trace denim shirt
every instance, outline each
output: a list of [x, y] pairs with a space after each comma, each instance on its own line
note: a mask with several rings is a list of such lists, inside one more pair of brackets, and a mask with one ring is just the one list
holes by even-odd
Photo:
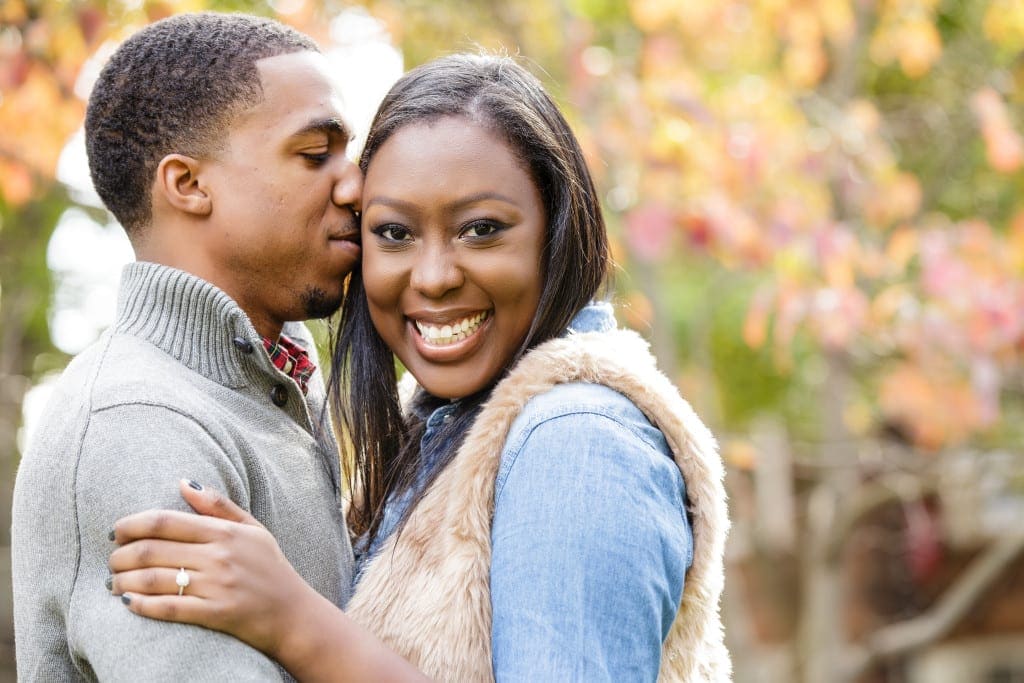
[[[494, 673], [497, 681], [656, 681], [660, 663], [661, 645], [676, 614], [683, 589], [685, 574], [692, 562], [692, 536], [685, 508], [685, 486], [663, 435], [625, 396], [599, 384], [565, 383], [531, 399], [513, 423], [503, 449], [495, 487], [491, 566], [492, 644]], [[432, 437], [456, 407], [452, 402], [435, 409], [428, 419], [422, 442], [423, 467], [418, 478], [420, 486], [427, 481], [446, 445], [433, 443]], [[387, 504], [379, 535], [368, 552], [357, 543], [357, 576], [396, 527], [414, 493], [410, 491]], [[610, 306], [602, 303], [589, 305], [576, 315], [566, 333], [611, 330], [616, 326]]]

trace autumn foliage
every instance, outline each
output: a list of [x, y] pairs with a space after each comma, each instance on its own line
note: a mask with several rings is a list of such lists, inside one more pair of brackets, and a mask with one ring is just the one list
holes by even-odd
[[[631, 0], [625, 3], [573, 0], [561, 6], [532, 0], [501, 7], [484, 3], [368, 0], [363, 4], [386, 25], [411, 62], [474, 45], [518, 51], [540, 67], [575, 122], [598, 176], [626, 270], [649, 269], [655, 278], [645, 285], [631, 275], [619, 287], [634, 323], [672, 327], [681, 382], [720, 381], [727, 391], [729, 368], [694, 368], [699, 361], [686, 347], [697, 333], [668, 283], [695, 289], [704, 278], [744, 299], [742, 316], [726, 325], [754, 357], [770, 359], [765, 371], [794, 391], [801, 390], [801, 364], [814, 355], [841, 354], [860, 379], [861, 393], [846, 398], [854, 434], [889, 427], [929, 451], [975, 438], [997, 438], [1019, 414], [1024, 343], [1024, 207], [1017, 202], [1024, 145], [1018, 129], [1021, 73], [1017, 58], [1024, 46], [1024, 9], [1019, 2], [942, 3], [937, 0], [745, 0]], [[84, 65], [132, 28], [174, 12], [208, 6], [273, 12], [325, 40], [333, 4], [296, 0], [269, 5], [240, 3], [82, 2], [8, 0], [0, 10], [0, 186], [7, 207], [23, 206], [52, 182], [60, 150], [82, 119], [84, 93], [76, 89]]]
[[858, 378], [862, 391], [848, 397], [847, 428], [860, 436], [889, 429], [927, 452], [974, 439], [997, 439], [1007, 423], [1019, 420], [1024, 332], [1024, 211], [1018, 200], [1023, 144], [1016, 126], [1021, 99], [1017, 56], [1024, 45], [1024, 6], [1017, 2], [940, 3], [935, 0], [890, 0], [883, 2], [767, 0], [745, 2], [636, 0], [628, 6], [632, 54], [605, 47], [595, 47], [592, 29], [572, 49], [571, 90], [622, 234], [631, 266], [669, 273], [687, 267], [723, 282], [722, 270], [753, 286], [739, 333], [750, 348], [770, 351], [774, 368], [800, 383], [798, 367], [809, 343], [817, 354], [840, 355]]
[[[818, 552], [821, 545], [845, 548], [862, 509], [885, 505], [895, 490], [906, 519], [905, 552], [882, 548], [921, 583], [942, 564], [943, 538], [931, 495], [945, 462], [987, 451], [1011, 454], [1018, 476], [1001, 483], [1019, 491], [1019, 452], [1024, 439], [1024, 55], [1024, 3], [1019, 0], [491, 0], [3, 0], [0, 14], [0, 548], [16, 461], [22, 397], [40, 376], [67, 361], [53, 350], [47, 322], [55, 288], [46, 263], [47, 242], [63, 212], [75, 204], [55, 175], [61, 152], [83, 119], [87, 83], [119, 40], [144, 24], [182, 10], [240, 10], [276, 16], [311, 34], [326, 47], [348, 40], [331, 22], [339, 13], [380, 22], [410, 66], [456, 50], [490, 49], [518, 55], [545, 82], [575, 126], [603, 197], [618, 264], [614, 288], [625, 321], [648, 335], [663, 367], [718, 435], [731, 468], [733, 539], [754, 538], [731, 560], [752, 575], [777, 573], [764, 591], [756, 581], [741, 600], [753, 626], [775, 614], [771, 639], [795, 639], [798, 622], [813, 634], [828, 634], [812, 613], [818, 603], [827, 617], [837, 610], [810, 590], [821, 582], [794, 578], [799, 571], [838, 571], [840, 553]], [[794, 528], [773, 538], [761, 526], [767, 480], [773, 510]], [[787, 440], [773, 480], [763, 433], [774, 428]], [[815, 512], [830, 490], [837, 514], [830, 522]], [[806, 680], [843, 680], [821, 667], [809, 666]], [[905, 483], [907, 470], [919, 477], [910, 489], [888, 487], [888, 474]], [[830, 655], [810, 637], [802, 657]], [[968, 515], [951, 514], [942, 524], [963, 523]], [[11, 658], [0, 638], [0, 668]]]

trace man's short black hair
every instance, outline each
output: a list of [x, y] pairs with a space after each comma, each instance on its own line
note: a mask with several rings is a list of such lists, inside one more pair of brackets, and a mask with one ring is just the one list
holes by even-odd
[[116, 51], [99, 76], [89, 100], [85, 125], [87, 149], [92, 180], [100, 197], [130, 235], [151, 220], [151, 188], [157, 166], [163, 157], [174, 152], [199, 157], [223, 146], [227, 128], [236, 113], [261, 101], [262, 93], [256, 61], [277, 55], [319, 49], [308, 36], [273, 20], [242, 14], [196, 13], [171, 17], [150, 25], [130, 37]]

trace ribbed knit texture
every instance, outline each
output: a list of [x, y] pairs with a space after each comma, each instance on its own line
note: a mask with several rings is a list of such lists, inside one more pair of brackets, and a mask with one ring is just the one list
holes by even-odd
[[[313, 587], [340, 606], [349, 598], [352, 556], [339, 504], [337, 455], [323, 409], [325, 389], [318, 374], [311, 380], [307, 402], [295, 382], [273, 367], [251, 322], [227, 294], [188, 273], [150, 263], [133, 263], [124, 269], [116, 322], [102, 338], [72, 361], [59, 382], [18, 471], [13, 512], [12, 548], [16, 641], [20, 681], [210, 681], [275, 680], [288, 677], [275, 663], [231, 637], [194, 626], [147, 620], [131, 613], [104, 588], [109, 554], [115, 546], [106, 536], [119, 516], [151, 508], [188, 509], [177, 492], [179, 478], [190, 478], [223, 491], [268, 527], [291, 563]], [[302, 324], [287, 324], [285, 333], [312, 351], [312, 341]]]

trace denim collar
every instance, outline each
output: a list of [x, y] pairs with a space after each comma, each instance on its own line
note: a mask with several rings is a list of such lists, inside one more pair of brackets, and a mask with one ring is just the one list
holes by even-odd
[[606, 301], [594, 301], [578, 311], [562, 336], [574, 333], [601, 332], [608, 332], [617, 328], [612, 305]]

